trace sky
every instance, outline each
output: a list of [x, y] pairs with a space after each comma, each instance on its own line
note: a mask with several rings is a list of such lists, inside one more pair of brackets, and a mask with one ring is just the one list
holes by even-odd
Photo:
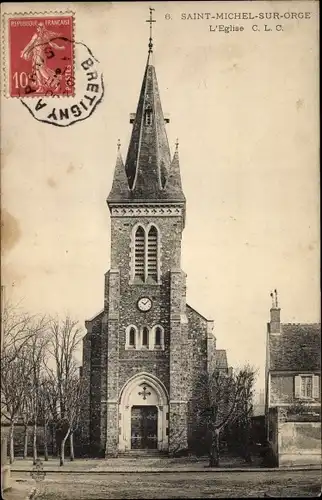
[[[258, 387], [263, 387], [264, 375], [266, 328], [271, 303], [270, 292], [277, 288], [280, 301], [282, 322], [320, 322], [319, 243], [318, 67], [318, 5], [314, 2], [168, 2], [154, 4], [154, 59], [163, 108], [171, 116], [167, 131], [172, 154], [178, 136], [182, 182], [187, 201], [187, 217], [182, 246], [182, 268], [187, 274], [187, 303], [213, 321], [218, 348], [227, 350], [229, 365], [240, 366], [247, 362], [259, 368]], [[119, 138], [124, 160], [131, 133], [129, 114], [135, 111], [147, 56], [149, 3], [67, 4], [75, 14], [75, 39], [86, 44], [100, 62], [105, 84], [104, 100], [89, 118], [70, 127], [60, 128], [36, 121], [17, 98], [1, 97], [2, 153], [1, 174], [3, 231], [2, 236], [2, 281], [9, 299], [22, 302], [24, 308], [32, 312], [64, 315], [68, 312], [82, 323], [103, 308], [104, 274], [109, 268], [110, 244], [110, 219], [105, 200], [110, 190]], [[182, 13], [207, 13], [214, 14], [224, 12], [267, 13], [310, 12], [310, 19], [267, 21], [269, 32], [264, 32], [264, 21], [255, 20], [260, 31], [252, 31], [253, 20], [182, 20]], [[6, 12], [47, 9], [41, 4], [5, 5]], [[244, 31], [222, 32], [209, 30], [219, 24], [244, 26]], [[80, 70], [76, 51], [76, 82]], [[282, 24], [283, 32], [276, 30], [276, 24]]]

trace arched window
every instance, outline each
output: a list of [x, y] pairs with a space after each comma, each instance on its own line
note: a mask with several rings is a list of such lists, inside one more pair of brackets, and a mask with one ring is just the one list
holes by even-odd
[[126, 328], [126, 332], [125, 347], [127, 349], [136, 349], [138, 345], [138, 332], [137, 328], [133, 325], [131, 325]]
[[164, 331], [162, 327], [160, 326], [155, 326], [154, 329], [154, 348], [157, 349], [164, 349]]
[[159, 270], [160, 266], [159, 259], [159, 235], [157, 227], [153, 225], [149, 226], [147, 230], [141, 225], [134, 229], [132, 245], [132, 268], [131, 279], [133, 283], [159, 282]]
[[144, 347], [148, 347], [149, 343], [149, 329], [147, 327], [143, 327], [142, 334], [142, 346]]
[[156, 327], [155, 332], [155, 345], [157, 346], [161, 346], [161, 329], [160, 327]]
[[152, 226], [148, 232], [147, 251], [147, 276], [151, 277], [153, 280], [157, 281], [158, 277], [157, 267], [158, 265], [158, 232], [155, 226]]
[[129, 333], [129, 346], [134, 347], [135, 347], [136, 343], [136, 332], [134, 328], [135, 327], [131, 327]]
[[134, 251], [135, 255], [134, 256], [134, 275], [144, 281], [145, 279], [145, 231], [140, 225], [135, 232]]

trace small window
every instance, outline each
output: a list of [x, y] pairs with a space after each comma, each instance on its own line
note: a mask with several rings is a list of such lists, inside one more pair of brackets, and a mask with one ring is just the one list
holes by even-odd
[[306, 398], [312, 398], [312, 388], [313, 390], [312, 376], [308, 375], [309, 376], [301, 376], [301, 397]]
[[152, 109], [147, 109], [145, 113], [145, 125], [147, 126], [151, 126], [153, 121], [153, 116]]
[[142, 333], [142, 346], [144, 347], [148, 347], [148, 345], [149, 331], [147, 327], [144, 327]]
[[317, 399], [320, 397], [319, 382], [319, 376], [311, 374], [302, 374], [295, 376], [294, 382], [295, 380], [295, 392], [294, 396], [298, 399]]
[[136, 332], [134, 328], [135, 327], [131, 327], [129, 333], [129, 344], [131, 347], [135, 347], [136, 341], [135, 343]]
[[162, 327], [158, 325], [156, 326], [155, 326], [153, 330], [154, 334], [154, 348], [157, 349], [164, 349], [164, 331]]
[[129, 325], [126, 329], [125, 349], [136, 349], [138, 344], [138, 331], [135, 325]]
[[156, 327], [155, 332], [155, 345], [157, 346], [161, 346], [161, 333], [162, 335], [161, 329], [160, 327]]

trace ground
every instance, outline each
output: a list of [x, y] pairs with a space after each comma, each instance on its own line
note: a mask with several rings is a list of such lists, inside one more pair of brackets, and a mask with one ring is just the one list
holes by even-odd
[[[283, 471], [279, 470], [232, 471], [209, 471], [188, 472], [184, 470], [173, 472], [165, 469], [161, 472], [87, 472], [83, 471], [66, 473], [58, 472], [47, 472], [45, 480], [36, 484], [37, 490], [34, 500], [60, 500], [149, 499], [182, 498], [217, 498], [264, 497], [264, 495], [282, 497], [315, 497], [321, 490], [321, 470], [300, 471], [296, 470]], [[21, 485], [27, 480], [30, 486], [30, 472], [14, 472], [11, 477]], [[10, 493], [4, 495], [5, 500], [11, 500]]]

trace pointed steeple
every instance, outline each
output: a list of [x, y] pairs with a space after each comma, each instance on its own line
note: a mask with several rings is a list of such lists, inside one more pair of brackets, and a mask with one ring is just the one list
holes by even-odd
[[155, 69], [151, 62], [152, 56], [149, 48], [149, 53], [138, 103], [133, 125], [132, 133], [126, 160], [125, 168], [129, 183], [132, 199], [159, 199], [166, 180], [171, 161], [170, 151], [165, 126], [165, 120], [162, 109]]
[[117, 150], [117, 156], [112, 187], [109, 195], [107, 199], [108, 202], [118, 201], [118, 203], [129, 196], [129, 187], [124, 165], [120, 149], [121, 145], [118, 139]]
[[182, 188], [180, 169], [179, 158], [179, 153], [178, 148], [179, 144], [177, 138], [175, 152], [172, 160], [168, 176], [165, 187], [164, 192], [165, 197], [169, 200], [180, 201], [185, 201], [185, 197]]
[[[120, 203], [143, 202], [164, 202], [169, 201], [184, 202], [185, 198], [182, 190], [178, 154], [177, 149], [172, 162], [165, 125], [170, 120], [163, 115], [155, 68], [153, 62], [153, 50], [152, 23], [156, 22], [152, 18], [153, 9], [150, 8], [150, 33], [148, 48], [148, 56], [137, 106], [136, 113], [130, 114], [130, 121], [133, 125], [131, 137], [124, 168], [122, 159], [118, 157], [112, 189], [107, 201]], [[172, 174], [168, 180], [170, 170]]]

